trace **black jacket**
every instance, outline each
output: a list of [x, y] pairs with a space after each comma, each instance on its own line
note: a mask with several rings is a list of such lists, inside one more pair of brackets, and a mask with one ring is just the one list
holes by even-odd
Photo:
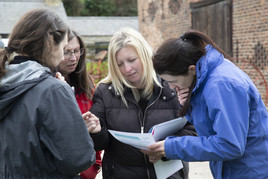
[[[94, 142], [95, 148], [97, 150], [105, 150], [102, 166], [103, 176], [105, 178], [119, 178], [126, 177], [129, 179], [149, 179], [156, 178], [153, 164], [149, 162], [148, 157], [142, 153], [139, 149], [130, 146], [120, 142], [113, 138], [109, 133], [107, 129], [115, 130], [119, 131], [140, 133], [143, 127], [144, 133], [149, 132], [150, 128], [155, 125], [178, 117], [179, 104], [174, 90], [171, 90], [166, 82], [162, 81], [163, 89], [155, 85], [153, 95], [149, 100], [146, 108], [144, 112], [135, 100], [131, 90], [129, 88], [125, 88], [124, 95], [128, 104], [128, 108], [123, 102], [121, 98], [114, 90], [112, 84], [100, 84], [96, 89], [93, 99], [93, 105], [90, 111], [100, 118], [102, 128], [101, 132], [91, 135]], [[179, 133], [179, 135], [196, 135], [194, 128], [188, 125], [183, 129]]]
[[93, 146], [93, 142], [89, 135], [84, 121], [83, 120], [72, 90], [69, 85], [51, 76], [49, 69], [44, 67], [37, 63], [22, 56], [23, 63], [14, 64], [7, 66], [7, 73], [0, 83], [0, 178], [60, 178], [78, 178], [78, 174], [94, 164], [95, 160], [95, 152]]

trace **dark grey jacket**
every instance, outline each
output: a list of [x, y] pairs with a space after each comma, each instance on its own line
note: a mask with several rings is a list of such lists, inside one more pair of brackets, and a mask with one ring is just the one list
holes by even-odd
[[95, 161], [95, 153], [92, 140], [88, 133], [86, 126], [83, 120], [72, 90], [67, 84], [51, 76], [48, 69], [31, 60], [18, 64], [7, 65], [8, 74], [1, 80], [0, 87], [0, 178], [76, 178], [78, 174], [93, 165]]
[[[95, 134], [91, 134], [95, 145], [95, 150], [105, 150], [102, 166], [103, 176], [105, 178], [111, 178], [118, 179], [116, 178], [141, 179], [152, 179], [156, 178], [153, 164], [149, 162], [148, 157], [142, 153], [139, 149], [130, 146], [120, 142], [113, 138], [109, 133], [107, 129], [117, 130], [119, 131], [141, 133], [142, 127], [145, 133], [149, 132], [150, 128], [155, 125], [178, 117], [179, 104], [176, 95], [175, 91], [171, 90], [166, 82], [162, 82], [163, 89], [155, 85], [153, 94], [149, 101], [144, 113], [141, 108], [135, 100], [130, 88], [125, 88], [124, 94], [128, 104], [128, 108], [123, 102], [120, 96], [116, 94], [112, 85], [113, 84], [100, 84], [96, 89], [93, 99], [93, 105], [90, 111], [100, 118], [102, 128], [101, 132]], [[186, 127], [180, 131], [180, 135], [196, 135], [194, 128], [188, 128]]]

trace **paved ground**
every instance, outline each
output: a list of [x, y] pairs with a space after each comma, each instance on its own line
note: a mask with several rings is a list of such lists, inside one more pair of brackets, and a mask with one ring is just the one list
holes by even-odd
[[[213, 179], [213, 178], [210, 172], [208, 162], [190, 162], [190, 168], [189, 179]], [[100, 173], [96, 178], [97, 179], [102, 179], [101, 172]]]
[[209, 167], [209, 163], [207, 162], [190, 162], [190, 168], [189, 179], [213, 179], [213, 178], [210, 171]]

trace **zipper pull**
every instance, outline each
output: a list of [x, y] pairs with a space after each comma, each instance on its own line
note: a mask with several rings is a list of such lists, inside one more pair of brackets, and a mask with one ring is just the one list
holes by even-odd
[[142, 135], [144, 132], [144, 127], [142, 125], [141, 130]]

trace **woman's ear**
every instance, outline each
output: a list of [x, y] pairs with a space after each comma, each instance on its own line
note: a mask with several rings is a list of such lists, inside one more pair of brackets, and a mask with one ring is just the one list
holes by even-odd
[[51, 50], [52, 49], [53, 37], [54, 39], [53, 35], [49, 35], [48, 41], [47, 42], [47, 46], [48, 50]]
[[188, 72], [194, 76], [196, 75], [196, 66], [194, 65], [190, 65], [188, 68]]

